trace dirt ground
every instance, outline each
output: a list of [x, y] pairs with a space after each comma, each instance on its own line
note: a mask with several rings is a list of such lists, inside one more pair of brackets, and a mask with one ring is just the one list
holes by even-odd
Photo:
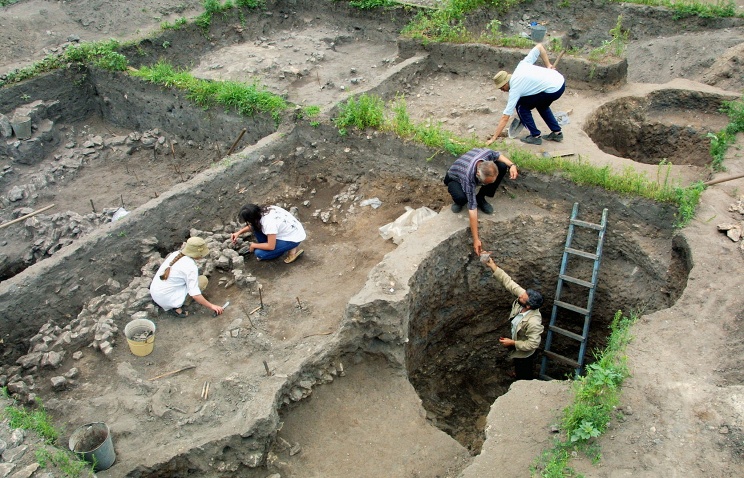
[[[231, 415], [240, 400], [262, 401], [261, 396], [275, 390], [272, 377], [258, 379], [267, 363], [276, 378], [326, 347], [342, 321], [346, 304], [364, 285], [372, 268], [397, 246], [380, 238], [377, 229], [398, 217], [406, 206], [443, 211], [443, 227], [464, 228], [466, 224], [448, 212], [449, 197], [434, 172], [416, 183], [379, 174], [360, 180], [350, 194], [347, 185], [328, 177], [291, 185], [260, 200], [297, 207], [308, 231], [304, 257], [294, 264], [246, 262], [246, 267], [264, 287], [261, 297], [210, 284], [209, 299], [218, 304], [230, 299], [233, 308], [217, 319], [200, 310], [187, 322], [167, 316], [158, 317], [157, 345], [151, 357], [134, 362], [124, 343], [119, 343], [110, 362], [86, 352], [76, 367], [89, 371], [78, 387], [60, 395], [39, 393], [52, 413], [70, 428], [115, 409], [120, 460], [147, 465], [160, 447], [190, 451], [187, 433], [149, 440], [137, 418], [145, 407], [150, 414], [171, 423], [186, 420], [184, 410], [206, 429], [210, 420]], [[579, 472], [591, 477], [656, 476], [728, 477], [744, 475], [744, 415], [741, 353], [744, 349], [744, 295], [740, 269], [742, 249], [715, 228], [718, 223], [742, 221], [741, 215], [729, 209], [741, 196], [742, 179], [713, 186], [704, 194], [694, 222], [683, 230], [694, 263], [683, 295], [673, 307], [645, 315], [636, 327], [628, 355], [633, 376], [626, 382], [619, 418], [600, 441], [602, 460], [597, 466], [579, 455], [571, 463]], [[518, 383], [491, 408], [482, 455], [473, 457], [461, 444], [432, 426], [405, 374], [380, 360], [358, 359], [328, 385], [315, 387], [312, 396], [282, 411], [280, 437], [270, 454], [271, 466], [240, 474], [250, 478], [283, 477], [443, 477], [528, 476], [530, 463], [552, 440], [551, 428], [567, 398], [566, 383]], [[353, 33], [355, 24], [332, 23], [323, 13], [303, 10], [299, 14], [306, 28], [261, 33], [260, 38], [218, 49], [193, 60], [193, 73], [199, 77], [251, 81], [255, 78], [298, 104], [316, 104], [327, 110], [351, 94], [374, 85], [399, 62], [394, 36], [380, 42], [390, 28], [370, 29], [367, 42]], [[630, 166], [655, 178], [660, 168], [601, 151], [584, 130], [597, 107], [623, 97], [644, 97], [659, 90], [685, 90], [733, 99], [744, 90], [744, 26], [633, 38], [628, 48], [628, 83], [613, 91], [568, 90], [552, 109], [569, 113], [570, 123], [564, 126], [565, 142], [532, 147], [531, 151], [570, 151], [593, 163], [621, 170]], [[160, 22], [201, 13], [199, 1], [66, 2], [23, 0], [0, 11], [0, 74], [39, 59], [75, 35], [83, 41], [136, 38], [158, 29]], [[490, 71], [478, 78], [440, 72], [416, 79], [405, 92], [409, 112], [415, 120], [441, 121], [444, 128], [485, 139], [493, 131], [507, 97], [490, 86]], [[127, 206], [134, 210], [165, 189], [183, 182], [168, 163], [155, 170], [148, 152], [130, 157], [130, 167], [148, 168], [149, 174], [133, 178], [129, 166], [97, 164], [24, 206], [39, 207], [47, 199], [84, 215], [92, 197], [100, 207], [117, 207], [125, 194]], [[683, 184], [712, 178], [710, 170], [698, 161], [675, 162], [670, 178]], [[228, 335], [237, 313], [253, 310], [261, 300], [269, 306], [253, 316], [250, 331], [235, 342]], [[740, 136], [726, 158], [724, 176], [744, 173], [744, 138]], [[338, 198], [346, 194], [382, 199], [380, 209], [353, 207]], [[184, 169], [187, 179], [209, 167], [211, 153], [199, 152]], [[167, 382], [148, 383], [148, 378], [191, 363], [199, 367]], [[96, 120], [73, 128], [92, 134], [127, 134]], [[678, 125], [690, 125], [690, 111], [668, 109], [660, 122]], [[211, 404], [198, 401], [202, 383], [222, 377]], [[547, 2], [533, 2], [524, 13], [531, 18], [546, 18], [555, 6]], [[573, 5], [576, 23], [589, 23], [596, 5]], [[96, 383], [111, 377], [105, 392], [120, 394], [115, 404], [102, 403]], [[534, 204], [511, 200], [510, 214], [533, 213]], [[564, 12], [554, 31], [569, 31], [572, 19]], [[335, 209], [335, 220], [324, 222], [312, 212]], [[238, 184], [228, 194], [256, 200]], [[519, 417], [506, 416], [496, 405], [519, 408]], [[518, 140], [504, 139], [508, 147], [523, 147]], [[143, 397], [155, 394], [155, 409]], [[119, 476], [115, 467], [99, 476]], [[199, 435], [205, 442], [220, 435]], [[203, 457], [204, 461], [219, 462], [220, 457]], [[696, 126], [704, 135], [706, 124]]]

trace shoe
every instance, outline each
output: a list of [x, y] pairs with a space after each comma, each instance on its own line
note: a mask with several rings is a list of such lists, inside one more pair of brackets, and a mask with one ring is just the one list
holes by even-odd
[[484, 200], [478, 202], [478, 207], [483, 213], [488, 214], [492, 214], [494, 210], [492, 205], [487, 202]]
[[460, 213], [462, 210], [463, 206], [455, 203], [451, 205], [451, 211], [456, 214]]
[[170, 309], [168, 312], [177, 317], [181, 318], [185, 318], [189, 316], [189, 312], [181, 308], [181, 312], [178, 312], [177, 309]]
[[544, 138], [544, 139], [557, 142], [561, 142], [563, 141], [563, 137], [562, 132], [558, 131], [559, 132], [552, 132]]
[[289, 254], [286, 259], [285, 257], [284, 263], [289, 264], [293, 262], [298, 258], [304, 253], [304, 250], [300, 249], [294, 254], [295, 255], [290, 257]]
[[542, 138], [539, 136], [533, 136], [529, 135], [521, 139], [521, 141], [525, 143], [531, 144], [538, 145], [542, 144]]

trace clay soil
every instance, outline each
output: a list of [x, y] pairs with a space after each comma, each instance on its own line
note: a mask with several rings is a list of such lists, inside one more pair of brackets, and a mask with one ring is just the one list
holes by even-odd
[[[76, 388], [57, 394], [42, 384], [37, 392], [68, 434], [79, 425], [100, 419], [112, 423], [119, 462], [152, 464], [175, 450], [195, 450], [187, 436], [163, 436], [141, 420], [145, 409], [155, 424], [188, 421], [203, 430], [236, 410], [239, 401], [262, 401], [268, 384], [333, 343], [349, 300], [363, 288], [373, 267], [397, 247], [379, 236], [378, 228], [400, 216], [406, 207], [428, 207], [447, 216], [447, 227], [466, 228], [464, 218], [450, 217], [448, 196], [441, 182], [444, 163], [422, 168], [420, 179], [394, 177], [376, 169], [375, 157], [369, 157], [369, 176], [362, 176], [352, 185], [336, 180], [333, 171], [303, 179], [289, 174], [287, 184], [256, 198], [237, 182], [233, 190], [219, 192], [239, 200], [297, 206], [308, 231], [304, 257], [294, 263], [246, 261], [246, 268], [263, 287], [261, 296], [211, 284], [207, 294], [215, 304], [230, 300], [232, 306], [218, 319], [192, 305], [194, 316], [186, 320], [160, 315], [155, 352], [135, 361], [122, 340], [108, 361], [89, 351], [74, 365], [84, 372]], [[744, 475], [744, 362], [744, 281], [740, 272], [744, 251], [715, 228], [718, 223], [742, 221], [741, 215], [728, 209], [741, 195], [742, 179], [712, 186], [703, 195], [695, 220], [683, 230], [693, 266], [677, 303], [654, 307], [637, 323], [627, 357], [633, 376], [625, 383], [619, 418], [599, 441], [603, 457], [597, 466], [579, 454], [571, 463], [577, 471], [592, 477], [724, 477]], [[282, 427], [266, 463], [253, 470], [240, 469], [239, 477], [270, 477], [446, 477], [529, 476], [529, 466], [554, 437], [551, 428], [570, 399], [566, 382], [516, 382], [479, 420], [486, 440], [481, 455], [436, 428], [404, 372], [379, 358], [352, 354], [333, 383], [316, 387], [311, 397], [281, 410]], [[398, 62], [395, 31], [387, 13], [374, 20], [334, 19], [319, 10], [283, 6], [270, 11], [304, 23], [305, 28], [266, 30], [241, 43], [214, 49], [189, 61], [196, 76], [252, 82], [255, 78], [296, 104], [321, 106], [325, 111], [352, 94], [374, 84]], [[565, 141], [531, 148], [537, 152], [572, 151], [588, 161], [620, 170], [630, 167], [656, 178], [658, 166], [611, 154], [597, 146], [585, 130], [599, 104], [628, 97], [643, 98], [659, 90], [683, 90], [730, 100], [744, 90], [744, 26], [679, 32], [672, 22], [653, 26], [653, 11], [627, 47], [628, 83], [608, 92], [569, 89], [552, 109], [569, 113], [570, 123], [564, 126]], [[157, 30], [161, 22], [199, 14], [200, 1], [62, 2], [23, 0], [0, 10], [0, 74], [38, 60], [76, 34], [81, 40], [132, 39]], [[456, 133], [486, 139], [496, 125], [506, 98], [490, 86], [491, 65], [476, 65], [484, 74], [468, 76], [442, 71], [428, 73], [405, 86], [408, 110], [415, 121], [437, 121]], [[126, 193], [128, 206], [135, 210], [161, 191], [187, 181], [210, 166], [211, 153], [199, 152], [184, 167], [184, 181], [167, 165], [134, 178], [129, 167], [100, 161], [23, 206], [42, 207], [45, 199], [85, 215], [91, 198], [101, 207], [117, 207]], [[518, 32], [522, 20], [551, 18], [550, 33], [557, 36], [591, 31], [594, 24], [614, 26], [617, 11], [597, 21], [601, 6], [585, 1], [560, 10], [554, 2], [537, 1], [503, 19], [504, 25]], [[493, 202], [508, 204], [509, 218], [552, 210], [533, 195], [517, 196], [508, 183]], [[704, 160], [686, 160], [680, 155], [669, 178], [682, 184], [714, 177]], [[701, 118], [683, 107], [651, 112], [649, 120], [686, 127]], [[744, 139], [740, 136], [726, 158], [724, 176], [744, 173]], [[267, 306], [255, 315], [240, 340], [229, 339], [230, 324], [258, 306], [260, 300]], [[381, 208], [355, 207], [338, 199], [345, 194], [381, 199]], [[235, 209], [192, 226], [208, 231], [234, 220]], [[220, 476], [238, 476], [220, 457], [200, 456]], [[716, 131], [726, 119], [706, 111], [698, 131]], [[166, 382], [147, 379], [192, 363], [198, 366]], [[91, 118], [84, 131], [105, 135], [113, 127]], [[199, 401], [204, 381], [217, 383], [211, 402]], [[150, 156], [132, 156], [132, 167], [150, 170]], [[313, 211], [334, 209], [333, 220], [324, 223]], [[651, 290], [638, 301], [654, 304], [662, 291]], [[651, 258], [669, 253], [652, 247], [644, 253]], [[218, 432], [199, 434], [199, 440], [219, 439]], [[98, 476], [120, 476], [117, 465]], [[504, 139], [507, 147], [525, 147], [518, 140]], [[465, 241], [456, 253], [466, 257], [470, 252]], [[265, 363], [273, 377], [263, 380]], [[148, 476], [145, 468], [131, 476]], [[127, 184], [121, 192], [110, 185]]]

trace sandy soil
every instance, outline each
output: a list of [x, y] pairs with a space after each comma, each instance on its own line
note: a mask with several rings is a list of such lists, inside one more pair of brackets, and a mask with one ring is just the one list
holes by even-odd
[[[740, 351], [744, 346], [742, 281], [736, 273], [742, 259], [740, 247], [715, 230], [716, 223], [742, 219], [728, 209], [741, 192], [741, 180], [716, 186], [705, 193], [695, 221], [684, 230], [695, 263], [685, 293], [674, 307], [645, 316], [635, 329], [629, 356], [633, 377], [626, 384], [622, 406], [623, 416], [600, 441], [603, 457], [598, 467], [578, 456], [573, 465], [587, 476], [607, 477], [628, 476], [741, 476], [744, 472], [744, 415]], [[117, 406], [125, 414], [142, 405], [137, 396], [149, 392], [181, 399], [162, 399], [162, 404], [188, 408], [202, 383], [221, 368], [248, 375], [262, 369], [267, 349], [269, 360], [290, 350], [298, 360], [299, 349], [318, 350], [324, 346], [325, 334], [338, 328], [346, 302], [363, 286], [367, 272], [395, 247], [379, 238], [375, 229], [399, 216], [404, 205], [440, 210], [448, 204], [446, 192], [433, 177], [420, 186], [398, 181], [391, 185], [384, 177], [362, 182], [360, 193], [384, 200], [380, 209], [340, 215], [338, 222], [330, 225], [308, 219], [312, 210], [330, 205], [343, 186], [324, 187], [313, 197], [278, 193], [266, 201], [312, 202], [302, 213], [310, 231], [306, 256], [290, 267], [280, 263], [246, 264], [266, 287], [263, 299], [270, 307], [256, 318], [255, 329], [242, 345], [252, 347], [249, 354], [239, 344], [219, 343], [212, 331], [224, 331], [233, 319], [229, 314], [215, 319], [201, 311], [188, 325], [168, 317], [159, 318], [157, 353], [145, 362], [134, 362], [122, 346], [112, 364], [95, 375], [114, 377], [123, 394]], [[399, 373], [376, 361], [352, 364], [347, 375], [287, 412], [280, 435], [290, 446], [276, 444], [274, 469], [284, 477], [383, 476], [408, 477], [455, 476], [471, 461], [464, 448], [428, 424], [412, 387]], [[378, 71], [395, 63], [395, 43], [368, 48], [359, 43], [339, 41], [346, 33], [314, 25], [308, 16], [308, 29], [284, 35], [272, 44], [249, 42], [223, 49], [195, 61], [194, 73], [203, 77], [247, 80], [256, 76], [298, 103], [332, 105], [362, 85], [374, 82]], [[741, 56], [744, 33], [741, 27], [724, 30], [635, 40], [628, 48], [629, 83], [613, 93], [569, 90], [553, 109], [571, 112], [564, 143], [532, 148], [542, 151], [576, 151], [594, 164], [629, 167], [655, 175], [658, 168], [601, 152], [582, 128], [598, 105], [623, 96], [642, 96], [659, 88], [680, 88], [716, 94], [739, 94], [744, 86], [741, 72], [715, 59]], [[157, 29], [160, 22], [199, 13], [199, 1], [61, 2], [25, 0], [0, 10], [0, 37], [9, 48], [0, 49], [0, 74], [40, 58], [75, 34], [85, 41], [106, 38], [128, 39]], [[490, 416], [488, 457], [476, 457], [466, 476], [526, 476], [529, 465], [552, 438], [550, 430], [566, 392], [559, 384], [519, 383], [500, 402], [519, 409], [532, 420]], [[408, 92], [408, 109], [417, 120], [433, 119], [458, 132], [485, 138], [493, 129], [506, 98], [490, 88], [488, 71], [480, 79], [443, 75], [424, 78]], [[61, 420], [79, 424], [101, 408], [84, 385], [62, 400], [50, 400], [50, 407]], [[165, 364], [189, 363], [198, 359], [201, 367], [194, 373], [149, 389], [140, 382], [163, 371]], [[236, 310], [255, 308], [257, 296], [239, 296], [233, 289], [210, 289], [213, 302], [232, 301]], [[673, 177], [683, 183], [710, 178], [710, 171], [698, 165], [677, 165]], [[743, 174], [742, 135], [726, 160], [727, 174]], [[323, 66], [299, 75], [321, 45], [339, 44], [326, 52]], [[118, 433], [136, 435], [141, 423], [120, 421]], [[132, 447], [117, 450], [123, 457], [134, 458], [143, 450]], [[192, 345], [207, 337], [198, 348], [180, 346], [184, 334]], [[88, 190], [97, 186], [94, 178], [78, 184]], [[79, 206], [70, 198], [69, 207], [87, 208], [87, 194]], [[259, 469], [249, 476], [264, 478], [272, 473]], [[301, 444], [302, 453], [289, 455], [292, 444]], [[138, 197], [146, 196], [150, 186], [142, 186]], [[229, 402], [217, 404], [219, 410], [230, 410]], [[686, 123], [682, 114], [667, 121]], [[90, 401], [84, 406], [71, 406], [74, 401]], [[134, 369], [115, 368], [116, 361]], [[126, 178], [127, 171], [111, 172]], [[278, 374], [283, 364], [272, 364]], [[296, 297], [304, 304], [298, 311]]]

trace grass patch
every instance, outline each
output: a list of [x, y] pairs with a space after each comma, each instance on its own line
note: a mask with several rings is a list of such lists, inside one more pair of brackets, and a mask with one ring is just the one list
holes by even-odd
[[627, 48], [629, 33], [629, 31], [622, 28], [622, 14], [617, 19], [616, 26], [608, 31], [613, 39], [604, 41], [601, 46], [590, 51], [588, 55], [589, 61], [597, 62], [609, 56], [619, 58], [623, 57]]
[[586, 367], [586, 375], [576, 380], [573, 385], [573, 403], [564, 409], [561, 427], [564, 438], [556, 441], [553, 448], [544, 452], [531, 466], [531, 475], [547, 478], [580, 476], [568, 466], [573, 451], [581, 451], [590, 455], [596, 463], [600, 456], [595, 439], [605, 432], [613, 416], [614, 409], [619, 403], [619, 398], [623, 381], [630, 375], [627, 365], [625, 351], [632, 338], [630, 330], [638, 318], [638, 314], [632, 312], [628, 318], [618, 310], [610, 326], [611, 331], [606, 348], [595, 355], [596, 361]]
[[720, 1], [714, 4], [710, 3], [705, 3], [694, 0], [685, 0], [681, 1], [667, 0], [609, 0], [616, 3], [630, 3], [653, 6], [661, 6], [674, 11], [674, 20], [694, 16], [698, 16], [702, 18], [715, 18], [744, 17], [744, 13], [737, 13], [737, 7], [734, 1]]
[[211, 23], [214, 15], [221, 14], [225, 14], [236, 7], [254, 9], [265, 7], [265, 0], [225, 0], [224, 4], [217, 0], [204, 0], [203, 5], [205, 10], [203, 13], [196, 17], [195, 22], [206, 34], [211, 26]]
[[178, 30], [182, 29], [187, 25], [188, 21], [184, 16], [175, 20], [172, 24], [166, 21], [161, 23], [161, 29], [166, 30]]
[[47, 468], [54, 466], [66, 477], [71, 478], [88, 477], [92, 477], [96, 476], [93, 469], [94, 465], [79, 459], [75, 454], [68, 450], [55, 447], [46, 447], [36, 450], [35, 455], [37, 461], [42, 468]]
[[714, 171], [726, 171], [723, 162], [726, 154], [730, 146], [735, 143], [737, 134], [744, 132], [744, 95], [740, 99], [723, 103], [721, 112], [727, 114], [730, 120], [729, 124], [722, 130], [716, 133], [708, 133], [708, 137], [711, 141], [710, 152], [712, 158], [711, 167]]
[[10, 5], [16, 3], [17, 3], [21, 0], [0, 0], [0, 7], [2, 7]]
[[8, 423], [11, 428], [19, 428], [36, 432], [46, 443], [52, 444], [59, 438], [59, 434], [53, 425], [51, 419], [42, 404], [37, 398], [37, 408], [33, 410], [26, 409], [25, 407], [14, 405], [5, 406], [4, 415], [8, 419]]
[[61, 57], [68, 62], [91, 63], [101, 68], [112, 71], [123, 71], [127, 69], [128, 65], [128, 59], [122, 54], [117, 52], [120, 46], [117, 40], [112, 39], [107, 41], [83, 43], [69, 46]]
[[131, 72], [132, 76], [141, 78], [146, 81], [168, 87], [178, 88], [187, 92], [187, 98], [206, 109], [213, 106], [222, 106], [229, 110], [234, 110], [245, 116], [252, 116], [258, 113], [269, 113], [278, 124], [282, 112], [288, 108], [287, 102], [281, 97], [266, 90], [256, 82], [249, 84], [230, 81], [211, 81], [194, 78], [190, 73], [176, 69], [166, 62], [162, 61], [151, 67], [146, 66]]
[[346, 135], [349, 127], [353, 127], [359, 130], [363, 130], [367, 128], [379, 128], [383, 125], [384, 113], [384, 103], [380, 98], [372, 95], [363, 94], [356, 98], [352, 97], [347, 102], [340, 105], [338, 116], [333, 119], [334, 124], [339, 130], [340, 134]]

